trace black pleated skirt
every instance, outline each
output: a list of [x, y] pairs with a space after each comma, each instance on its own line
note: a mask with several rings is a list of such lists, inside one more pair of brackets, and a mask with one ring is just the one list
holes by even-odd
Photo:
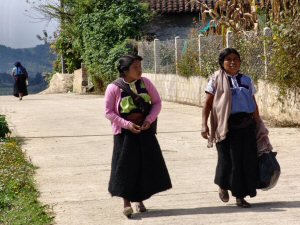
[[135, 134], [123, 128], [122, 133], [114, 136], [114, 145], [111, 168], [111, 172], [108, 190], [112, 196], [116, 196], [124, 198], [132, 202], [139, 202], [148, 199], [154, 194], [170, 189], [172, 186], [170, 178], [161, 150], [155, 134], [151, 129], [143, 131], [139, 134]]
[[215, 178], [215, 182], [219, 187], [223, 189], [230, 190], [233, 196], [239, 198], [243, 198], [249, 195], [251, 197], [256, 196], [256, 190], [258, 179], [258, 165], [257, 152], [255, 132], [255, 125], [253, 124], [247, 127], [238, 129], [230, 129], [227, 135], [226, 139], [216, 144], [217, 149], [218, 153], [218, 160], [216, 170]]
[[13, 94], [15, 97], [19, 97], [19, 93], [23, 93], [23, 96], [29, 95], [28, 94], [26, 82], [26, 76], [24, 75], [19, 75], [17, 76], [16, 77], [16, 78], [14, 86], [14, 90]]

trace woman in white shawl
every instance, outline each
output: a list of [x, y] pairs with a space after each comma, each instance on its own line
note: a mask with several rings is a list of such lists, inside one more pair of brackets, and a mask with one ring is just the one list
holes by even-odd
[[[237, 206], [245, 208], [252, 207], [244, 198], [248, 196], [252, 197], [256, 196], [257, 178], [258, 173], [257, 168], [258, 159], [257, 154], [256, 136], [255, 134], [256, 122], [260, 121], [259, 112], [254, 95], [255, 91], [252, 80], [250, 77], [240, 73], [240, 69], [241, 61], [239, 53], [233, 48], [226, 48], [219, 54], [219, 63], [221, 68], [212, 75], [208, 83], [206, 90], [206, 99], [202, 114], [202, 130], [201, 134], [203, 138], [208, 139], [211, 145], [215, 141], [218, 154], [218, 159], [215, 177], [215, 182], [219, 187], [219, 197], [224, 202], [228, 202], [229, 198], [228, 189], [236, 199]], [[208, 120], [210, 114], [210, 120], [211, 128], [208, 128]]]

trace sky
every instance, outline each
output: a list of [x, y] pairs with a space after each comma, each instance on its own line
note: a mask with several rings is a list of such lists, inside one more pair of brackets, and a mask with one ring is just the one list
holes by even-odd
[[[57, 29], [58, 23], [54, 21], [52, 22], [42, 21], [38, 19], [31, 18], [34, 14], [36, 18], [37, 16], [36, 12], [33, 11], [30, 4], [26, 3], [26, 0], [0, 0], [0, 44], [8, 47], [15, 48], [26, 48], [35, 47], [36, 45], [43, 44], [43, 42], [37, 39], [36, 35], [38, 34], [42, 36], [44, 29], [48, 32], [49, 36], [53, 36], [53, 32]], [[28, 12], [25, 11], [28, 10]]]

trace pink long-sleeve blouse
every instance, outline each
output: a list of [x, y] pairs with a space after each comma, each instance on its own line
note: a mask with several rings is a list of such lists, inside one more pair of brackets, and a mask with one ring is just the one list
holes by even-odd
[[[119, 106], [121, 99], [121, 91], [119, 87], [118, 87], [114, 84], [109, 84], [105, 92], [105, 117], [111, 121], [113, 133], [115, 135], [121, 133], [122, 128], [128, 129], [131, 126], [132, 122], [126, 120], [120, 116], [119, 110]], [[151, 98], [152, 107], [150, 112], [149, 115], [144, 120], [150, 123], [154, 122], [161, 110], [161, 99], [159, 94], [157, 90], [153, 84], [148, 78], [143, 77], [141, 78], [144, 83], [149, 95]]]

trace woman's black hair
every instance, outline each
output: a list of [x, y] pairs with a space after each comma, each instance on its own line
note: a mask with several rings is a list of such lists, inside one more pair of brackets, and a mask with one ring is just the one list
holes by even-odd
[[219, 55], [219, 63], [220, 67], [224, 70], [224, 66], [223, 66], [225, 58], [229, 55], [232, 54], [234, 54], [238, 56], [241, 62], [241, 60], [240, 55], [236, 49], [232, 48], [225, 48]]
[[14, 63], [14, 66], [19, 67], [21, 66], [21, 63], [18, 61]]
[[117, 68], [119, 72], [119, 76], [122, 77], [126, 76], [125, 75], [125, 72], [129, 70], [130, 66], [137, 60], [142, 61], [143, 59], [142, 57], [138, 55], [134, 55], [128, 54], [123, 56], [119, 59], [119, 63]]

